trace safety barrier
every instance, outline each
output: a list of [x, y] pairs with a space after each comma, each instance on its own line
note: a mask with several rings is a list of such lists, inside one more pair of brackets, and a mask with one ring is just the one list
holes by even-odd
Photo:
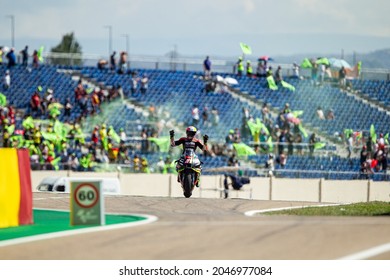
[[[293, 179], [269, 177], [252, 177], [249, 184], [243, 186], [241, 190], [237, 191], [232, 191], [229, 197], [236, 198], [259, 200], [297, 201], [314, 202], [343, 203], [350, 203], [374, 201], [381, 201], [390, 202], [390, 182], [378, 182], [370, 180], [338, 180], [312, 179]], [[59, 173], [54, 171], [32, 171], [32, 180], [34, 189], [43, 178], [51, 176], [100, 177], [118, 177], [121, 184], [121, 195], [145, 196], [166, 197], [183, 197], [182, 189], [177, 181], [176, 175], [168, 174], [133, 174], [111, 173], [75, 172], [63, 172]], [[222, 192], [224, 188], [223, 183], [223, 175], [216, 175], [210, 176], [202, 175], [201, 188], [195, 188], [192, 197], [212, 198], [217, 199], [223, 197]]]

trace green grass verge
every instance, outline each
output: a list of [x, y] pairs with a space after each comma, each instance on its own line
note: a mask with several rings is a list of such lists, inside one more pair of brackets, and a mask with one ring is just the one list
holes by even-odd
[[[70, 225], [70, 212], [61, 211], [41, 210], [33, 209], [33, 217], [34, 223], [30, 225], [22, 225], [22, 226], [0, 229], [0, 241], [11, 239], [36, 235], [40, 234], [51, 233], [68, 230], [74, 230], [86, 228], [91, 227], [97, 227], [95, 226], [74, 226]], [[137, 221], [145, 220], [146, 218], [138, 216], [126, 215], [117, 215], [105, 214], [106, 225], [110, 225], [122, 223], [136, 222]]]
[[311, 207], [299, 208], [293, 209], [268, 212], [264, 213], [266, 215], [290, 215], [313, 216], [390, 216], [390, 203], [382, 202], [370, 202], [368, 203], [359, 203], [344, 205], [335, 206], [315, 207], [316, 206]]

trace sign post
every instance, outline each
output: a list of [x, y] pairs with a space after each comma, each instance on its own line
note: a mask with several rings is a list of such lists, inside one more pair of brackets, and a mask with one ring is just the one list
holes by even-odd
[[71, 206], [70, 213], [71, 211], [70, 221], [71, 225], [105, 225], [104, 204], [104, 200], [103, 193], [101, 185], [101, 181], [75, 181], [71, 183]]

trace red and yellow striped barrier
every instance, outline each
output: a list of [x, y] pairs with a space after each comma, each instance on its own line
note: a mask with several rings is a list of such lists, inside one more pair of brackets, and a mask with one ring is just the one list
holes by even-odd
[[32, 203], [32, 195], [31, 180], [30, 161], [29, 154], [27, 149], [4, 148], [0, 148], [0, 228], [4, 228], [22, 225], [33, 224]]

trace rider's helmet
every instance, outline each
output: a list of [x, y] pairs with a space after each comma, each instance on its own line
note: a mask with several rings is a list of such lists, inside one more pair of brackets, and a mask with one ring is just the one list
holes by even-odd
[[186, 129], [186, 133], [187, 137], [192, 137], [190, 138], [194, 137], [197, 131], [197, 130], [194, 126], [190, 126]]

